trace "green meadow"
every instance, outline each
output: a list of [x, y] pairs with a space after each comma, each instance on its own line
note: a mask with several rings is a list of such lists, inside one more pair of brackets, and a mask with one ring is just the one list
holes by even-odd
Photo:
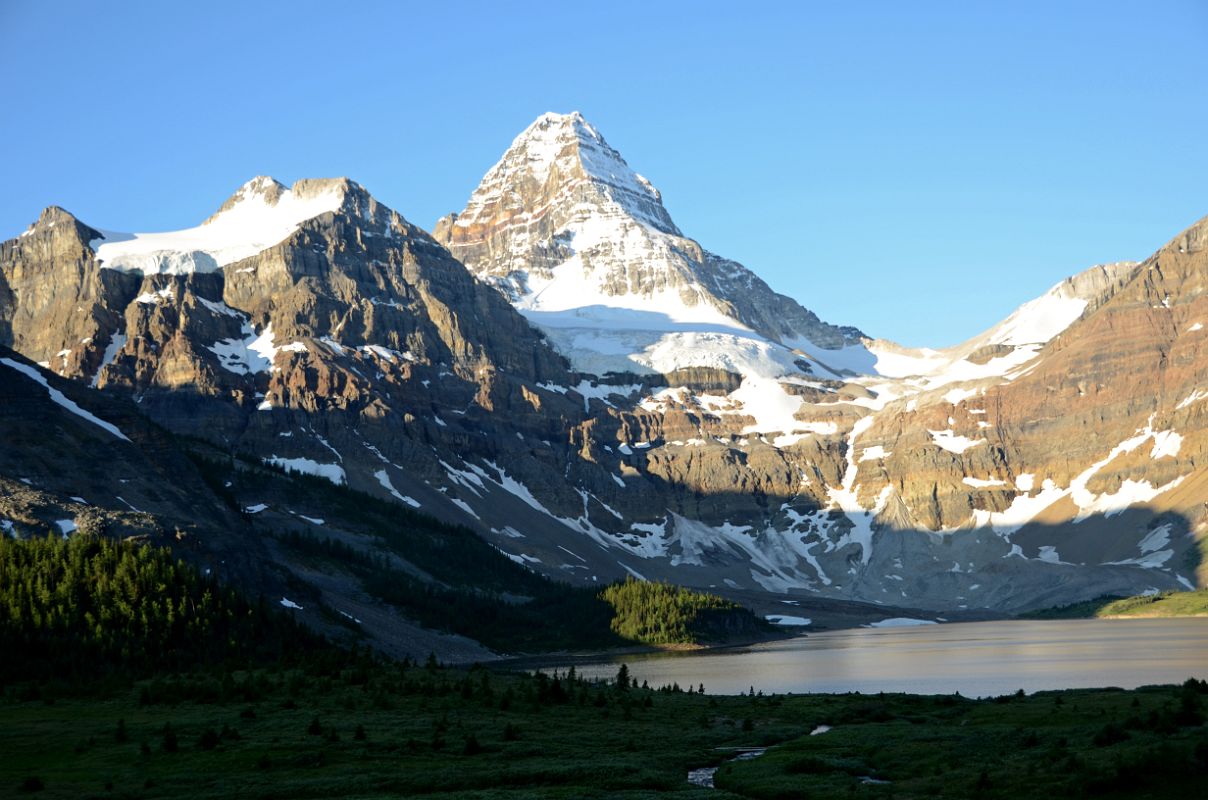
[[[1080, 690], [982, 700], [901, 695], [715, 696], [682, 687], [656, 688], [585, 682], [562, 673], [558, 677], [365, 661], [359, 665], [157, 676], [128, 685], [92, 688], [33, 681], [6, 686], [0, 712], [0, 795], [64, 798], [362, 798], [645, 797], [663, 794], [702, 798], [887, 797], [901, 798], [1200, 797], [1208, 774], [1208, 728], [1204, 728], [1206, 688], [1202, 683], [1136, 690]], [[717, 765], [716, 790], [690, 786], [688, 770]], [[771, 747], [752, 761], [729, 761], [742, 748]]]
[[1080, 603], [1039, 611], [1024, 615], [1026, 618], [1041, 619], [1109, 618], [1121, 617], [1152, 618], [1208, 616], [1208, 590], [1202, 589], [1191, 591], [1171, 591], [1154, 594], [1125, 597], [1105, 597]]

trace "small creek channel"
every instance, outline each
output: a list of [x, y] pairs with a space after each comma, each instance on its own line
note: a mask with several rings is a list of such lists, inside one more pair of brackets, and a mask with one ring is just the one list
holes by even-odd
[[[695, 786], [707, 788], [715, 788], [714, 777], [721, 765], [690, 770], [687, 777], [688, 783]], [[759, 748], [723, 748], [738, 754], [722, 763], [754, 759], [763, 755], [768, 750], [767, 746]], [[827, 725], [818, 725], [811, 731], [810, 736], [825, 733], [832, 728]]]

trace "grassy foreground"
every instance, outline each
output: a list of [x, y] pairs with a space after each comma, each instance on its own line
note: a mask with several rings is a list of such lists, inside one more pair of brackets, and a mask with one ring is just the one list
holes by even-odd
[[818, 797], [955, 798], [1054, 798], [1058, 797], [1181, 798], [1202, 796], [1208, 776], [1208, 731], [1203, 724], [1204, 684], [1191, 682], [1181, 689], [1156, 687], [1130, 692], [1119, 690], [1077, 690], [973, 701], [953, 697], [921, 698], [900, 696], [856, 702], [836, 697], [823, 718], [831, 720], [832, 730], [795, 739], [769, 751], [763, 758], [724, 765], [716, 776], [717, 785], [754, 798]]
[[[588, 683], [572, 674], [533, 675], [393, 662], [311, 635], [270, 604], [249, 602], [161, 551], [92, 537], [0, 543], [0, 797], [111, 798], [491, 798], [646, 797], [663, 794], [705, 798], [888, 797], [1200, 797], [1208, 775], [1208, 684], [1192, 680], [1180, 687], [1062, 692], [982, 700], [901, 695], [708, 696], [702, 687], [637, 686], [624, 667], [612, 683]], [[627, 582], [609, 588], [604, 603], [621, 635], [667, 641], [716, 627], [723, 635], [736, 610], [719, 600], [664, 585]], [[688, 770], [717, 766], [716, 789], [691, 786]], [[759, 759], [730, 762], [740, 748], [774, 746]]]
[[[663, 794], [702, 798], [883, 797], [905, 798], [1194, 797], [1208, 779], [1208, 729], [1204, 724], [1208, 686], [1200, 683], [1137, 690], [1084, 690], [979, 700], [901, 695], [725, 696], [587, 683], [565, 675], [554, 677], [368, 663], [362, 667], [323, 670], [268, 670], [161, 677], [82, 696], [56, 696], [53, 684], [9, 684], [0, 705], [0, 795], [66, 798], [366, 798], [645, 797]], [[720, 764], [716, 790], [692, 787], [685, 780], [689, 769]], [[725, 763], [739, 747], [778, 745], [756, 760]], [[820, 724], [834, 726], [822, 735], [808, 735]]]

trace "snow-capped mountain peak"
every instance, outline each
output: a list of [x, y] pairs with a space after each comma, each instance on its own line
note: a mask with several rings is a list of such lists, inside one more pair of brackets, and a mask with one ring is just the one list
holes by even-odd
[[270, 206], [276, 205], [282, 196], [289, 193], [289, 188], [271, 176], [259, 175], [241, 185], [219, 208], [215, 213], [205, 220], [202, 224], [206, 225], [219, 219], [225, 214], [250, 201], [257, 201]]
[[[634, 171], [579, 112], [568, 114], [544, 114], [521, 133], [483, 179], [462, 212], [439, 221], [434, 234], [480, 278], [497, 287], [531, 321], [545, 329], [579, 368], [588, 371], [665, 371], [654, 355], [667, 332], [734, 335], [785, 349], [785, 356], [775, 360], [792, 365], [796, 358], [784, 344], [806, 341], [825, 349], [853, 345], [860, 332], [829, 326], [787, 297], [778, 295], [742, 265], [713, 255], [679, 232], [652, 184]], [[691, 348], [676, 347], [675, 369], [696, 366], [682, 361]], [[699, 350], [700, 358], [712, 364], [714, 354]], [[625, 342], [617, 340], [617, 331], [626, 331]]]
[[325, 213], [340, 211], [352, 203], [366, 219], [372, 219], [368, 195], [357, 184], [344, 178], [300, 180], [290, 188], [270, 177], [258, 176], [242, 185], [208, 218], [199, 226], [182, 230], [156, 233], [122, 233], [102, 231], [104, 238], [92, 241], [98, 260], [107, 268], [151, 274], [181, 274], [212, 271], [256, 254], [286, 239], [308, 220]]
[[[542, 115], [517, 136], [499, 161], [489, 170], [464, 211], [457, 218], [457, 226], [470, 227], [481, 217], [493, 215], [501, 208], [520, 212], [525, 193], [537, 189], [555, 202], [583, 202], [624, 215], [664, 233], [681, 235], [662, 205], [660, 193], [648, 180], [631, 169], [624, 159], [580, 113], [560, 114], [550, 112]], [[536, 216], [542, 209], [527, 208], [528, 216]]]

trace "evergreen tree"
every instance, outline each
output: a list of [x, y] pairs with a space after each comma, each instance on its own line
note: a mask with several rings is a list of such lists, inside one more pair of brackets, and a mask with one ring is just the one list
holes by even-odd
[[[81, 534], [66, 540], [59, 537], [25, 540], [0, 539], [0, 653], [0, 681], [82, 676], [92, 679], [115, 673], [127, 678], [156, 671], [190, 669], [203, 664], [243, 668], [254, 663], [295, 663], [301, 659], [344, 657], [279, 610], [249, 603], [240, 594], [173, 557], [168, 550]], [[234, 692], [234, 679], [224, 681], [224, 697]]]

